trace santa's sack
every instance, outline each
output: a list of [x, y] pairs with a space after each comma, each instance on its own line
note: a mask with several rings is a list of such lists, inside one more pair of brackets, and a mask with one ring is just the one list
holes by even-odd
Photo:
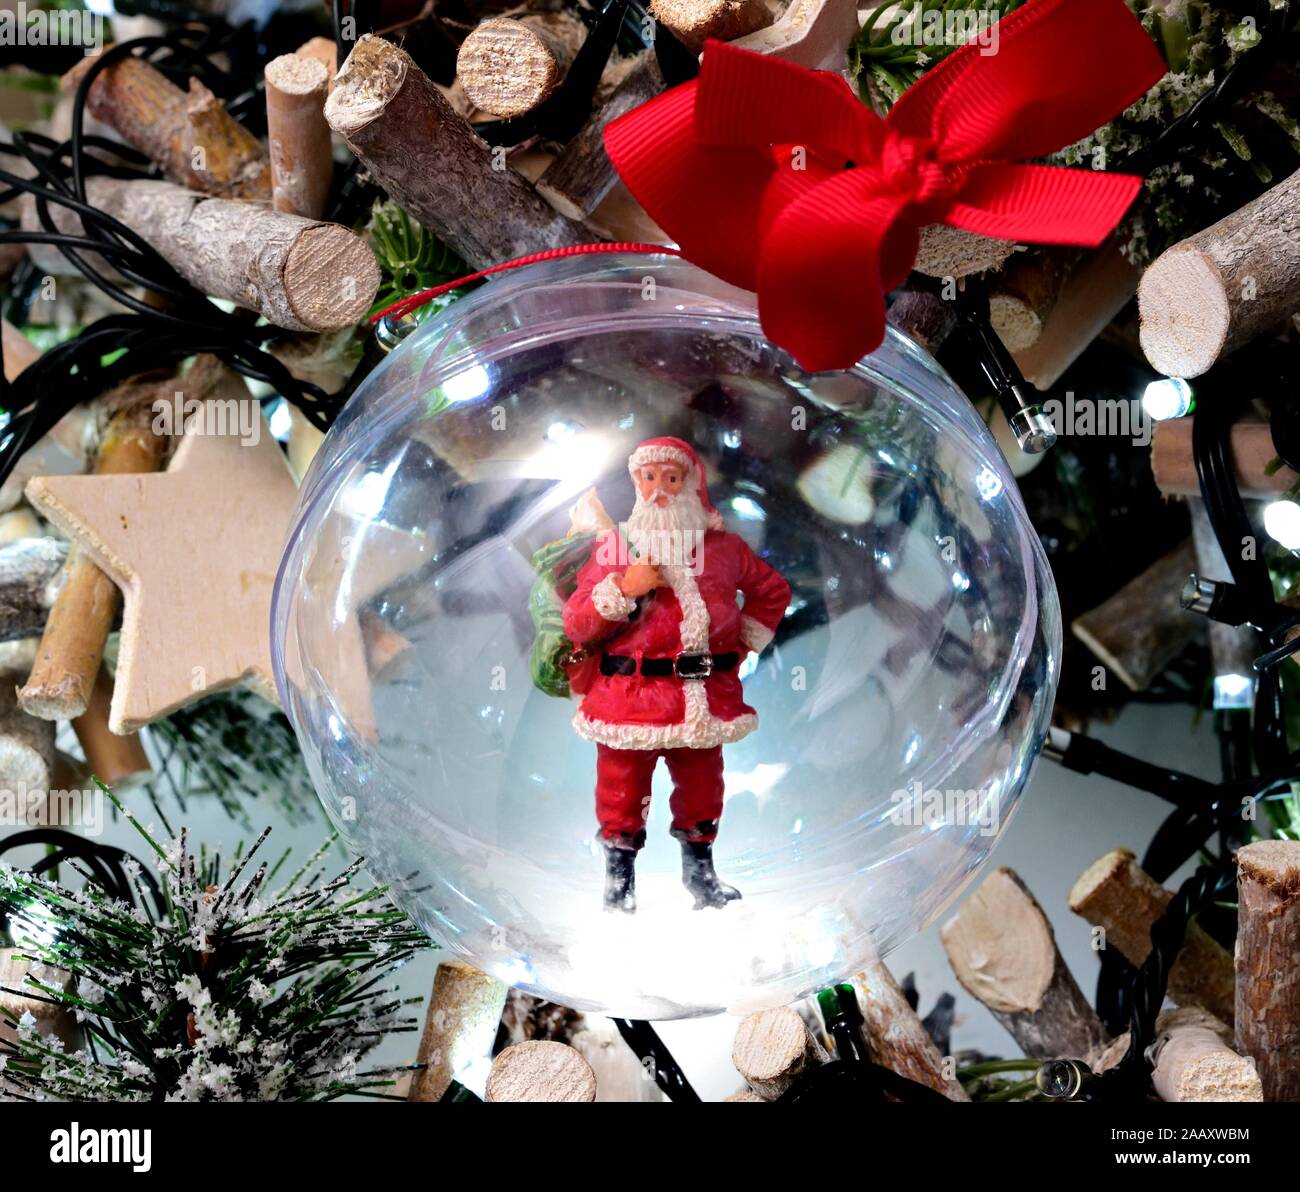
[[534, 553], [531, 562], [538, 575], [529, 595], [529, 610], [536, 631], [529, 660], [531, 678], [535, 687], [546, 694], [560, 698], [585, 694], [598, 671], [600, 653], [590, 653], [572, 642], [564, 632], [563, 605], [574, 592], [578, 573], [590, 557], [597, 531], [578, 531], [544, 546]]

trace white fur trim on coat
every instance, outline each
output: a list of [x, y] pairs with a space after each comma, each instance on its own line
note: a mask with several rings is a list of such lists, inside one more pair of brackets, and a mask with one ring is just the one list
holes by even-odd
[[623, 594], [618, 586], [616, 574], [610, 574], [592, 588], [591, 597], [595, 609], [605, 621], [620, 621], [628, 619], [635, 606], [635, 601]]
[[640, 468], [650, 463], [673, 462], [677, 463], [689, 472], [693, 472], [694, 468], [693, 460], [686, 452], [670, 445], [646, 445], [638, 448], [629, 456], [628, 463], [629, 471], [634, 474]]
[[710, 748], [738, 741], [757, 729], [757, 714], [746, 713], [730, 721], [717, 718], [708, 709], [706, 692], [702, 681], [685, 681], [686, 717], [682, 722], [666, 725], [632, 724], [613, 724], [588, 718], [579, 708], [572, 721], [574, 729], [583, 739], [614, 748], [642, 750], [678, 748]]
[[756, 653], [762, 653], [774, 638], [774, 632], [768, 629], [754, 618], [741, 615], [740, 636], [742, 644]]

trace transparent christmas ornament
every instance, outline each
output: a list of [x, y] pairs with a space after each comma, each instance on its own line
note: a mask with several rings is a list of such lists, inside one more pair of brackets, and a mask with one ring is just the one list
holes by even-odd
[[[529, 992], [583, 1010], [658, 1020], [781, 1005], [857, 971], [931, 923], [973, 878], [1008, 824], [1047, 731], [1060, 651], [1060, 612], [1048, 566], [999, 449], [970, 404], [928, 355], [897, 331], [851, 372], [809, 375], [763, 337], [751, 299], [674, 257], [574, 257], [505, 274], [423, 325], [374, 370], [326, 438], [308, 474], [276, 587], [272, 629], [277, 680], [325, 808], [344, 839], [422, 927], [452, 954]], [[618, 522], [633, 506], [627, 459], [638, 443], [660, 435], [686, 440], [704, 464], [710, 498], [732, 531], [792, 585], [774, 644], [739, 663], [745, 702], [758, 711], [758, 730], [724, 748], [726, 798], [714, 854], [719, 875], [744, 895], [722, 908], [697, 909], [682, 884], [681, 849], [669, 835], [668, 776], [659, 765], [636, 869], [638, 908], [634, 916], [603, 910], [604, 859], [594, 809], [595, 747], [572, 730], [575, 701], [545, 693], [534, 681], [536, 552], [564, 538], [593, 497]]]

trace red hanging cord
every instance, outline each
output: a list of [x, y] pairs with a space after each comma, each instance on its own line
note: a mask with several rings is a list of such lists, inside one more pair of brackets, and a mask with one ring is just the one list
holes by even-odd
[[668, 246], [636, 242], [611, 242], [575, 245], [551, 249], [529, 254], [495, 265], [458, 279], [409, 295], [372, 316], [369, 321], [373, 323], [388, 315], [403, 317], [434, 299], [455, 289], [493, 274], [529, 264], [581, 255], [601, 253], [631, 253], [680, 255], [678, 250]]

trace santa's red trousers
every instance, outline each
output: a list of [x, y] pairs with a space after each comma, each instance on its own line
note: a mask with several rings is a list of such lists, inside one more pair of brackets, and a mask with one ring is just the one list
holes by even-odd
[[702, 749], [678, 748], [659, 750], [619, 749], [597, 744], [597, 817], [605, 839], [621, 839], [627, 846], [639, 848], [644, 841], [644, 828], [649, 813], [653, 772], [660, 757], [665, 761], [674, 786], [670, 798], [673, 831], [692, 841], [713, 841], [723, 806], [724, 787], [722, 746]]

